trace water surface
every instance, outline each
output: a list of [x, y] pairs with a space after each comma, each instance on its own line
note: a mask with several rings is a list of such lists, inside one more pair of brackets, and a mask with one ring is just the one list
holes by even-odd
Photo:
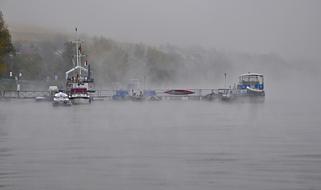
[[320, 104], [312, 101], [290, 101], [271, 100], [267, 99], [264, 103], [230, 103], [187, 101], [139, 102], [118, 102], [104, 101], [94, 102], [90, 105], [80, 105], [68, 107], [54, 107], [48, 102], [37, 103], [32, 100], [20, 100], [0, 101], [0, 190], [22, 189], [27, 190], [54, 190], [58, 189], [71, 190], [103, 190], [107, 189], [132, 190], [180, 190], [211, 189], [229, 190], [233, 189], [244, 190], [294, 190], [305, 189], [313, 190], [321, 189], [321, 111]]

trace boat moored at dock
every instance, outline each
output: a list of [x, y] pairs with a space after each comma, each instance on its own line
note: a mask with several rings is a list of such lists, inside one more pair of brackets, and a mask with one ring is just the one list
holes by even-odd
[[194, 94], [194, 92], [190, 90], [180, 89], [171, 89], [173, 90], [168, 90], [163, 93], [166, 93], [172, 95], [187, 95]]
[[247, 73], [239, 76], [239, 81], [238, 83], [235, 91], [234, 94], [239, 97], [265, 97], [264, 84], [264, 78], [263, 74], [253, 73]]
[[76, 40], [74, 41], [76, 54], [74, 56], [73, 63], [74, 67], [67, 71], [66, 74], [66, 91], [70, 100], [74, 103], [80, 103], [85, 102], [91, 103], [92, 99], [93, 99], [90, 94], [95, 92], [94, 87], [94, 79], [93, 79], [91, 70], [87, 60], [83, 61], [82, 62], [82, 57], [86, 57], [86, 55], [82, 53], [82, 50], [81, 45], [82, 41], [76, 38]]
[[59, 92], [55, 94], [53, 98], [52, 103], [55, 106], [61, 105], [65, 106], [69, 106], [72, 105], [72, 104], [67, 94], [62, 92]]

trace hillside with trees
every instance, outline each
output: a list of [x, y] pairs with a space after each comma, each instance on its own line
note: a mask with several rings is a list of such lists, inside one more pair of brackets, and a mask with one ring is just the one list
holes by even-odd
[[[247, 72], [261, 72], [277, 80], [283, 77], [283, 71], [291, 72], [295, 67], [280, 56], [272, 53], [268, 54], [254, 54], [238, 52], [218, 50], [213, 48], [193, 47], [180, 47], [168, 44], [157, 46], [152, 46], [140, 43], [130, 43], [120, 42], [103, 37], [89, 36], [81, 34], [80, 38], [86, 42], [82, 45], [83, 52], [87, 54], [86, 60], [91, 64], [96, 82], [98, 87], [110, 87], [115, 83], [120, 83], [125, 86], [131, 79], [138, 79], [142, 82], [146, 80], [146, 83], [150, 86], [160, 87], [179, 86], [200, 87], [218, 87], [224, 83], [224, 73], [228, 73], [228, 83], [232, 83], [236, 81], [238, 75]], [[74, 35], [61, 33], [50, 32], [38, 28], [25, 30], [15, 30], [10, 34], [6, 26], [1, 13], [0, 26], [0, 36], [1, 40], [0, 49], [0, 63], [2, 67], [1, 71], [2, 77], [8, 77], [9, 71], [15, 74], [22, 73], [23, 80], [51, 81], [55, 79], [63, 81], [65, 76], [65, 72], [73, 66], [72, 59], [75, 50], [70, 41], [74, 39]]]

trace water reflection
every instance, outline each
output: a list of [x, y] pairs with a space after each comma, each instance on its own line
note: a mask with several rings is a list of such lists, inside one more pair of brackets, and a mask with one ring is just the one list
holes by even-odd
[[0, 187], [1, 189], [6, 188], [8, 188], [12, 186], [11, 179], [15, 178], [17, 176], [17, 172], [12, 168], [11, 158], [14, 157], [13, 152], [12, 154], [12, 149], [8, 147], [7, 141], [8, 139], [7, 137], [8, 133], [3, 131], [5, 130], [1, 127], [0, 128]]

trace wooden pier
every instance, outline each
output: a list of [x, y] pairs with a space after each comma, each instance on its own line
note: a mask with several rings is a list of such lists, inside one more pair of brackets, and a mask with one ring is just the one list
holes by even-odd
[[[219, 89], [188, 89], [194, 92], [194, 94], [186, 95], [170, 95], [164, 92], [168, 90], [169, 89], [156, 89], [155, 91], [157, 96], [164, 100], [195, 100], [201, 100], [207, 95], [213, 93], [217, 93]], [[10, 90], [0, 90], [0, 98], [22, 99], [33, 99], [37, 97], [49, 97], [50, 95], [49, 91], [41, 90], [38, 91], [34, 90], [24, 90], [20, 91]], [[111, 100], [113, 95], [116, 93], [116, 90], [106, 89], [99, 89], [101, 90], [97, 90], [93, 93], [90, 95], [94, 98], [102, 98], [107, 100], [109, 99]]]

